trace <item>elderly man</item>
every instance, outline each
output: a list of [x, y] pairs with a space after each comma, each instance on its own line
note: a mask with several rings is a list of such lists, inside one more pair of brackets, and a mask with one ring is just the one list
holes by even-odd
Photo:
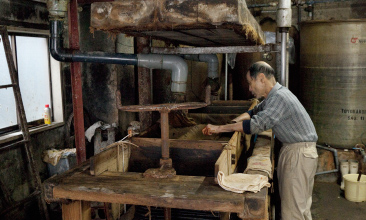
[[240, 131], [249, 134], [257, 134], [268, 129], [272, 129], [275, 137], [284, 144], [280, 151], [277, 170], [279, 185], [279, 190], [281, 201], [281, 214], [282, 220], [312, 219], [310, 210], [312, 201], [312, 193], [318, 157], [316, 148], [317, 134], [314, 126], [307, 112], [294, 94], [285, 87], [276, 82], [273, 68], [265, 62], [260, 61], [253, 64], [246, 75], [246, 78], [249, 84], [249, 89], [257, 99], [262, 97], [266, 98], [253, 109], [241, 115], [232, 121], [237, 123], [217, 126], [209, 124], [201, 131], [206, 135], [210, 135], [214, 133]]

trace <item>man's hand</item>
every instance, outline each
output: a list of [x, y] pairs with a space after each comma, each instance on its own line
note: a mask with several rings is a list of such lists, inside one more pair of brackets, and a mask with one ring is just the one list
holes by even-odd
[[220, 126], [216, 126], [214, 125], [208, 124], [202, 131], [203, 134], [206, 135], [212, 135], [214, 133], [219, 133], [218, 131], [218, 127]]

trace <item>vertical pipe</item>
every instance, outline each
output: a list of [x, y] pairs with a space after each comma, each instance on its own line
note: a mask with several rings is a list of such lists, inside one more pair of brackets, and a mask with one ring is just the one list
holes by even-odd
[[[72, 62], [70, 65], [71, 76], [72, 92], [72, 97], [74, 118], [75, 140], [77, 159], [77, 163], [79, 164], [86, 161], [85, 137], [84, 126], [83, 110], [82, 89], [81, 66], [79, 62]], [[71, 0], [69, 7], [69, 14], [68, 12], [69, 20], [69, 43], [71, 49], [79, 50], [80, 46], [79, 45], [78, 15], [77, 8], [78, 5], [77, 0]]]
[[225, 100], [227, 100], [227, 95], [228, 91], [227, 93], [228, 87], [227, 89], [228, 83], [228, 55], [226, 52], [225, 57]]
[[168, 116], [169, 112], [160, 112], [161, 117], [160, 121], [161, 131], [162, 149], [162, 159], [169, 159], [169, 144], [170, 146], [169, 139], [169, 120]]
[[229, 100], [233, 100], [233, 74], [231, 73], [229, 74], [228, 75], [228, 85], [229, 83], [228, 90]]
[[171, 208], [164, 208], [164, 220], [171, 220]]
[[[151, 90], [152, 90], [151, 84], [150, 69], [142, 67], [138, 67], [138, 86], [139, 104], [141, 105], [152, 104]], [[149, 40], [145, 38], [141, 37], [137, 37], [136, 39], [137, 47], [137, 53], [147, 54], [150, 53], [150, 47]], [[141, 131], [145, 130], [152, 125], [152, 112], [139, 112], [139, 120], [141, 123]]]
[[288, 87], [288, 73], [287, 56], [287, 42], [288, 32], [281, 32], [281, 84], [287, 87]]

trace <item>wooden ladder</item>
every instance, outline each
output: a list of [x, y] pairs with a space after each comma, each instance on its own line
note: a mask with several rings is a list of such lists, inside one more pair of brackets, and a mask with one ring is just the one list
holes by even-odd
[[[46, 203], [44, 199], [42, 185], [38, 170], [34, 161], [33, 154], [33, 148], [30, 141], [30, 135], [27, 123], [27, 121], [20, 90], [18, 82], [18, 76], [17, 72], [13, 58], [6, 26], [0, 26], [1, 41], [3, 41], [4, 49], [9, 70], [11, 80], [11, 84], [5, 85], [0, 85], [0, 89], [8, 88], [12, 87], [15, 99], [16, 106], [18, 114], [19, 121], [19, 125], [21, 129], [23, 140], [14, 143], [3, 147], [2, 146], [0, 150], [8, 149], [21, 144], [24, 144], [28, 166], [30, 170], [32, 181], [35, 187], [35, 191], [26, 198], [21, 201], [14, 203], [10, 197], [10, 195], [6, 195], [8, 202], [11, 201], [11, 207], [4, 210], [1, 213], [7, 212], [23, 204], [31, 199], [35, 196], [38, 196], [38, 205], [41, 212], [41, 218], [44, 219], [49, 220], [49, 216]], [[0, 184], [3, 186], [1, 187], [7, 194], [9, 193], [4, 188], [4, 184]]]

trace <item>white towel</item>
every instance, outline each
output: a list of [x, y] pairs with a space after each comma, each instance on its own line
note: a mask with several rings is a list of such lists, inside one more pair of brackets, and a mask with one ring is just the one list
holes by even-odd
[[264, 187], [269, 187], [271, 186], [269, 182], [268, 181], [268, 177], [258, 174], [249, 174], [237, 173], [226, 176], [225, 175], [222, 171], [219, 171], [218, 174], [217, 179], [220, 186], [225, 190], [237, 193], [242, 193], [246, 191], [250, 191], [256, 193], [259, 191]]
[[244, 172], [245, 173], [247, 173], [249, 171], [254, 170], [266, 172], [268, 174], [269, 178], [272, 178], [272, 166], [271, 161], [269, 157], [265, 157], [258, 155], [260, 156], [252, 156], [248, 159], [248, 163], [247, 167]]

